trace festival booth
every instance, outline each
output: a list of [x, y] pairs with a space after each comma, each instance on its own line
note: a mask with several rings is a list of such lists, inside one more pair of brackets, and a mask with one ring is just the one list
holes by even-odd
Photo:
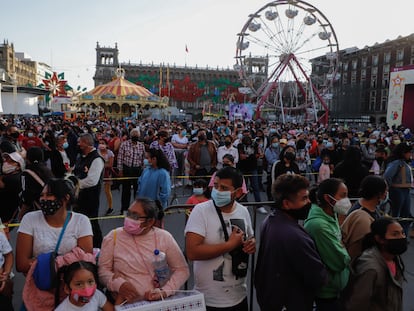
[[49, 92], [39, 88], [16, 86], [17, 87], [9, 86], [5, 86], [0, 84], [0, 114], [28, 115], [39, 115], [39, 97], [44, 96]]
[[402, 124], [410, 129], [414, 129], [414, 117], [413, 119], [414, 111], [414, 65], [410, 65], [408, 66], [393, 68], [390, 74], [390, 82], [387, 112], [387, 124], [390, 126], [394, 125], [398, 126]]
[[155, 108], [162, 109], [168, 107], [169, 97], [159, 97], [143, 87], [130, 82], [124, 78], [124, 69], [117, 69], [117, 78], [106, 84], [100, 85], [88, 92], [82, 95], [78, 107], [86, 111], [86, 110], [104, 113], [106, 117], [118, 118], [129, 117], [132, 115], [138, 116], [144, 114], [143, 109], [147, 110]]

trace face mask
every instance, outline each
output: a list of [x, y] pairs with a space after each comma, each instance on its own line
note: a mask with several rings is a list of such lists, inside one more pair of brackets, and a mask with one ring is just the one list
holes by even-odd
[[339, 200], [337, 200], [331, 196], [330, 196], [332, 199], [336, 201], [336, 202], [333, 207], [335, 213], [342, 215], [347, 215], [347, 214], [349, 210], [352, 206], [352, 204], [349, 199], [350, 198], [343, 198]]
[[278, 148], [279, 144], [280, 143], [274, 142], [276, 143], [272, 143], [272, 147], [274, 148]]
[[65, 149], [67, 149], [69, 146], [68, 142], [64, 142], [66, 143], [63, 143], [62, 147]]
[[131, 141], [136, 142], [138, 142], [139, 139], [138, 136], [132, 136], [131, 139]]
[[88, 303], [95, 293], [96, 289], [96, 285], [91, 286], [93, 287], [86, 287], [82, 289], [72, 289], [71, 292], [71, 298], [77, 302]]
[[311, 207], [311, 204], [306, 204], [306, 205], [299, 209], [282, 210], [288, 214], [292, 217], [297, 220], [303, 220], [307, 218], [309, 211]]
[[226, 167], [234, 167], [232, 165], [225, 163], [223, 163], [223, 168]]
[[271, 128], [269, 132], [272, 134], [276, 133], [278, 131], [276, 129], [272, 128]]
[[10, 164], [6, 162], [2, 164], [2, 170], [3, 174], [9, 174], [15, 171], [16, 169], [17, 171], [17, 166]]
[[225, 146], [227, 146], [227, 147], [231, 145], [231, 141], [225, 141]]
[[379, 204], [377, 205], [381, 205], [379, 206], [383, 205], [389, 201], [389, 194], [387, 191], [387, 194], [385, 198], [380, 200]]
[[229, 205], [233, 201], [231, 196], [232, 192], [230, 191], [218, 191], [217, 189], [213, 188], [212, 190], [211, 197], [217, 207], [223, 207]]
[[191, 130], [191, 135], [195, 135], [197, 131], [198, 130]]
[[181, 131], [181, 135], [184, 136], [186, 136], [187, 133], [186, 130], [182, 130], [184, 131]]
[[106, 145], [104, 144], [99, 144], [98, 147], [100, 150], [105, 150], [106, 149]]
[[396, 255], [400, 255], [404, 253], [407, 249], [407, 239], [405, 238], [402, 238], [398, 239], [386, 239], [385, 249], [391, 254]]
[[128, 217], [125, 217], [124, 222], [124, 230], [128, 233], [132, 235], [140, 235], [145, 229], [145, 227], [142, 227], [142, 225], [143, 221], [138, 220], [134, 220]]
[[33, 134], [34, 133], [30, 132], [26, 135], [29, 137], [33, 137]]
[[242, 134], [238, 134], [237, 136], [239, 140], [243, 138], [243, 135]]
[[202, 195], [204, 193], [204, 189], [202, 188], [193, 188], [193, 194], [196, 195]]
[[375, 144], [376, 143], [376, 139], [369, 139], [370, 144]]
[[206, 139], [206, 135], [202, 134], [203, 135], [199, 135], [198, 138], [199, 141], [205, 141]]
[[333, 147], [333, 143], [331, 142], [327, 142], [326, 144], [326, 148], [332, 148]]
[[144, 159], [143, 162], [144, 166], [149, 166], [152, 164], [150, 164], [148, 159]]
[[378, 163], [382, 163], [384, 160], [384, 158], [382, 157], [376, 157], [375, 159]]
[[42, 211], [44, 215], [46, 215], [50, 216], [55, 214], [61, 207], [59, 200], [40, 200], [39, 203], [40, 208]]
[[287, 160], [292, 161], [294, 160], [296, 156], [295, 157], [295, 153], [291, 152], [286, 152], [284, 156]]
[[401, 140], [393, 140], [393, 144], [395, 145], [399, 145], [401, 142]]

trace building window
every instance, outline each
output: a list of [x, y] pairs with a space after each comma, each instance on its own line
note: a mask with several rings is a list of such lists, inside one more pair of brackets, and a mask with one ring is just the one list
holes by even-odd
[[373, 55], [372, 58], [372, 64], [373, 66], [377, 66], [378, 64], [378, 55], [376, 54], [377, 55]]
[[342, 82], [343, 84], [347, 84], [348, 76], [347, 72], [346, 74], [345, 72], [342, 76]]
[[371, 74], [373, 75], [377, 75], [378, 71], [378, 67], [372, 67], [372, 71]]
[[403, 66], [403, 62], [401, 61], [397, 62], [396, 63], [396, 67], [402, 67]]
[[384, 55], [384, 63], [388, 64], [390, 62], [391, 58], [391, 52], [385, 52]]
[[385, 112], [386, 110], [387, 105], [388, 101], [388, 89], [383, 89], [382, 92], [381, 100], [381, 104], [380, 111]]
[[400, 50], [397, 50], [396, 56], [396, 60], [398, 61], [402, 61], [404, 57], [404, 50], [402, 49], [398, 49]]
[[361, 79], [365, 79], [366, 77], [366, 69], [362, 69], [361, 72]]
[[367, 65], [367, 57], [362, 57], [361, 64], [361, 65], [364, 69]]
[[388, 88], [389, 84], [389, 80], [388, 77], [384, 77], [382, 81], [382, 87], [387, 88]]
[[385, 73], [389, 73], [390, 69], [390, 65], [388, 64], [387, 64], [383, 66], [383, 71], [384, 75]]
[[371, 79], [371, 88], [376, 88], [377, 84], [377, 76], [372, 76]]
[[356, 70], [357, 68], [357, 66], [358, 60], [353, 60], [352, 63], [352, 70]]
[[376, 91], [371, 91], [370, 93], [369, 110], [374, 111], [375, 109], [376, 95]]
[[343, 70], [346, 71], [348, 70], [348, 62], [345, 62], [343, 65]]

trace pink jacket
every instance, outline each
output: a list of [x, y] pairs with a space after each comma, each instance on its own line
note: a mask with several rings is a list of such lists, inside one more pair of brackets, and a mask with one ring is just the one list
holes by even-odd
[[[54, 298], [54, 290], [48, 291], [43, 291], [37, 288], [34, 282], [33, 276], [33, 272], [37, 263], [36, 259], [32, 264], [27, 274], [26, 279], [23, 290], [23, 300], [28, 311], [50, 311], [55, 309]], [[65, 265], [68, 265], [74, 262], [82, 260], [87, 261], [95, 263], [95, 256], [89, 253], [85, 253], [81, 248], [75, 247], [72, 251], [56, 258], [56, 265], [58, 269]], [[63, 284], [61, 284], [60, 293], [60, 302], [66, 297], [66, 295], [63, 290]]]
[[99, 276], [101, 281], [110, 291], [119, 292], [121, 285], [125, 282], [131, 283], [142, 297], [146, 292], [154, 289], [153, 284], [154, 274], [152, 263], [154, 256], [154, 251], [156, 248], [165, 253], [167, 258], [168, 264], [172, 274], [170, 279], [163, 287], [167, 294], [171, 295], [183, 285], [189, 276], [189, 269], [182, 252], [174, 238], [168, 231], [153, 226], [153, 229], [146, 234], [134, 236], [127, 233], [121, 228], [113, 230], [106, 235], [103, 241], [99, 259]]

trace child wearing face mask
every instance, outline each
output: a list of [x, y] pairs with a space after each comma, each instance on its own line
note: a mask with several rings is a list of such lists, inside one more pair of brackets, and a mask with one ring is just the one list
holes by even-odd
[[96, 311], [101, 310], [106, 311], [110, 311], [114, 310], [113, 305], [108, 301], [106, 297], [101, 291], [97, 289], [98, 274], [97, 273], [97, 267], [92, 263], [84, 261], [78, 261], [66, 266], [63, 279], [65, 284], [64, 285], [65, 293], [69, 295], [62, 302], [55, 310], [58, 311], [69, 311], [73, 310], [84, 311]]
[[207, 188], [207, 182], [203, 179], [197, 179], [193, 184], [193, 195], [189, 197], [187, 201], [186, 200], [186, 204], [198, 204], [209, 200], [210, 199], [206, 196]]

